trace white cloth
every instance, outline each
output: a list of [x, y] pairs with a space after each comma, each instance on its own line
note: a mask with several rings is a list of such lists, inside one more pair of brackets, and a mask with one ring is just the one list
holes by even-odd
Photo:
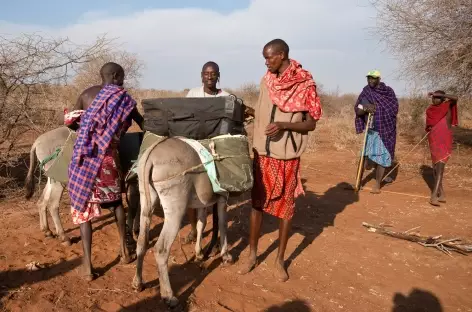
[[231, 95], [227, 92], [223, 90], [220, 90], [220, 92], [218, 94], [214, 95], [209, 94], [204, 92], [204, 88], [202, 85], [201, 87], [197, 87], [189, 90], [189, 91], [186, 97], [195, 97], [199, 98], [208, 97], [215, 97], [228, 96]]

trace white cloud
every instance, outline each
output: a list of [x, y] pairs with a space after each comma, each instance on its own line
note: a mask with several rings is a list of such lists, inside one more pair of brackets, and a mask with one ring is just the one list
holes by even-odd
[[60, 29], [50, 29], [41, 26], [15, 25], [0, 23], [0, 33], [39, 30], [54, 35], [67, 36], [76, 43], [91, 42], [97, 35], [106, 33], [111, 37], [118, 37], [124, 49], [138, 54], [145, 64], [141, 86], [146, 88], [169, 89], [189, 88], [200, 84], [199, 73], [204, 62], [211, 60], [218, 62], [222, 73], [222, 87], [236, 87], [247, 82], [258, 82], [265, 71], [261, 50], [266, 41], [276, 38], [283, 38], [291, 47], [291, 56], [312, 72], [316, 81], [327, 89], [339, 89], [343, 92], [358, 92], [365, 84], [365, 72], [378, 67], [383, 73], [385, 82], [395, 88], [397, 93], [404, 93], [404, 82], [393, 80], [397, 65], [388, 53], [384, 53], [376, 40], [366, 30], [375, 25], [375, 12], [368, 4], [368, 0], [333, 0], [329, 1], [315, 0], [253, 0], [248, 8], [227, 14], [201, 9], [160, 9], [140, 11], [121, 16], [111, 16], [103, 12], [88, 12], [76, 23]]

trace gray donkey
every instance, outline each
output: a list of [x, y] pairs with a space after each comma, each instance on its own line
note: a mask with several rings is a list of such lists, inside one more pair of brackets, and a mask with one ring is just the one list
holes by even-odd
[[[53, 235], [49, 228], [46, 211], [48, 209], [53, 220], [58, 238], [67, 246], [71, 244], [69, 237], [65, 233], [59, 215], [59, 207], [63, 192], [64, 187], [61, 183], [50, 178], [49, 177], [38, 202], [40, 221], [40, 228], [44, 233], [46, 237], [52, 237]], [[32, 145], [30, 153], [30, 164], [25, 183], [26, 193], [26, 199], [30, 199], [33, 195], [35, 190], [34, 184], [34, 173], [37, 166], [37, 161], [42, 161], [55, 152], [56, 148], [62, 147], [66, 141], [69, 135], [69, 129], [63, 126], [47, 132], [39, 136]], [[141, 137], [141, 133], [126, 133], [121, 140], [120, 147], [120, 157], [123, 172], [127, 172], [132, 165], [132, 161], [137, 159]], [[137, 180], [127, 182], [127, 196], [129, 208], [127, 223], [128, 232], [132, 230], [134, 224], [136, 232], [138, 224], [134, 222], [135, 217], [139, 208], [139, 194]], [[50, 167], [51, 161], [45, 164], [44, 169], [46, 170]]]
[[137, 245], [137, 256], [136, 273], [132, 284], [133, 288], [139, 291], [143, 290], [142, 272], [143, 262], [149, 239], [149, 230], [154, 208], [161, 205], [164, 213], [164, 224], [155, 247], [155, 256], [159, 273], [161, 297], [167, 304], [174, 308], [179, 302], [174, 295], [169, 281], [168, 268], [168, 260], [171, 248], [178, 232], [184, 215], [188, 207], [192, 209], [198, 209], [196, 253], [198, 259], [203, 258], [201, 244], [202, 235], [206, 222], [206, 207], [217, 203], [218, 226], [220, 233], [220, 254], [224, 263], [232, 263], [232, 257], [228, 252], [226, 212], [226, 197], [214, 193], [210, 180], [196, 151], [188, 144], [176, 138], [170, 138], [153, 145], [144, 152], [138, 163], [138, 175], [141, 206], [140, 229]]

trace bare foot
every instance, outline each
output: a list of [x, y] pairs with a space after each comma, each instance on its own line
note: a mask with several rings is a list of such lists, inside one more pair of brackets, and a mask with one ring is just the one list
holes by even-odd
[[257, 263], [257, 257], [254, 255], [250, 255], [248, 261], [245, 263], [243, 263], [238, 271], [238, 274], [243, 275], [244, 275], [252, 271], [255, 267]]
[[440, 205], [440, 204], [437, 197], [433, 197], [430, 199], [430, 203], [431, 205], [439, 207]]
[[370, 192], [373, 194], [380, 194], [381, 192], [379, 187], [378, 186], [374, 186]]
[[274, 269], [274, 274], [277, 279], [281, 282], [286, 282], [289, 278], [289, 277], [284, 265], [284, 261], [276, 261]]
[[185, 246], [185, 244], [189, 244], [193, 242], [196, 242], [196, 238], [197, 234], [196, 231], [191, 230], [189, 234], [182, 240], [182, 242]]
[[440, 195], [438, 199], [438, 202], [441, 203], [446, 203], [446, 197], [444, 195]]

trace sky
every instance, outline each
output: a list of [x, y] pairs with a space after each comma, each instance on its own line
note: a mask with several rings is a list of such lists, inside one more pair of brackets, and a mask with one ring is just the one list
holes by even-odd
[[398, 63], [379, 41], [372, 29], [376, 24], [376, 13], [367, 0], [179, 0], [93, 1], [89, 0], [73, 1], [46, 0], [40, 1], [25, 0], [21, 1], [6, 1], [0, 11], [0, 35], [16, 35], [33, 32], [56, 37], [67, 37], [77, 44], [90, 44], [99, 36], [105, 34], [111, 38], [115, 38], [119, 48], [136, 54], [144, 66], [139, 87], [172, 90], [180, 90], [201, 85], [200, 76], [201, 66], [208, 61], [216, 61], [220, 67], [222, 88], [235, 88], [248, 83], [259, 83], [266, 70], [262, 53], [263, 45], [274, 38], [284, 39], [290, 45], [290, 57], [301, 63], [303, 67], [311, 72], [317, 84], [321, 85], [325, 91], [337, 91], [341, 93], [359, 93], [366, 83], [365, 74], [374, 68], [381, 71], [383, 81], [394, 88], [396, 94], [404, 94], [409, 91], [407, 83], [399, 78]]

